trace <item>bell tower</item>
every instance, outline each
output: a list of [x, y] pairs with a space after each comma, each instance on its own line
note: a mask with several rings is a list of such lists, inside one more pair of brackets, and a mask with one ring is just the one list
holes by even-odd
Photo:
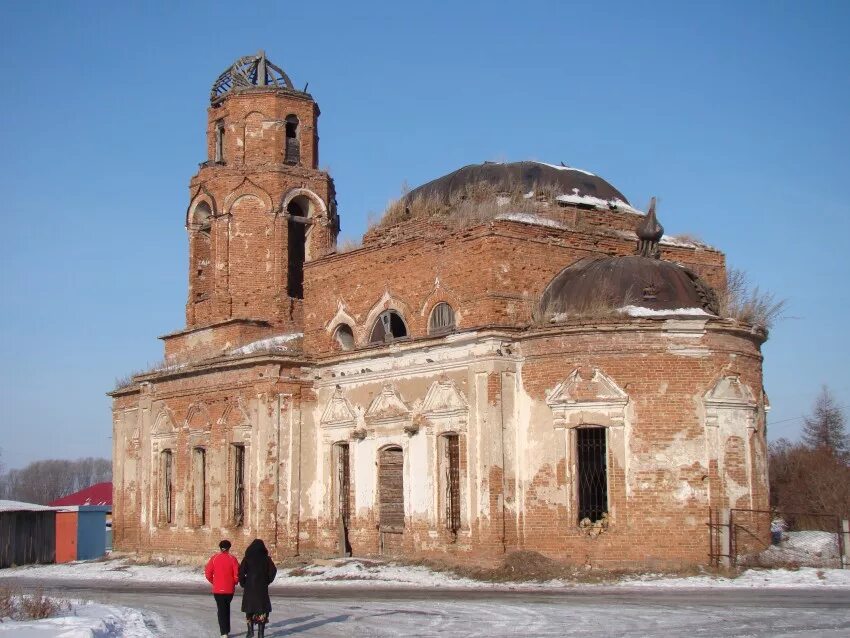
[[319, 169], [318, 105], [306, 89], [297, 90], [286, 73], [260, 53], [235, 60], [213, 83], [207, 115], [207, 158], [190, 182], [190, 201], [185, 222], [189, 237], [189, 291], [186, 312], [188, 330], [232, 322], [272, 326], [277, 332], [301, 330], [302, 301], [308, 289], [304, 280], [304, 263], [333, 251], [339, 227], [333, 180], [326, 172]]

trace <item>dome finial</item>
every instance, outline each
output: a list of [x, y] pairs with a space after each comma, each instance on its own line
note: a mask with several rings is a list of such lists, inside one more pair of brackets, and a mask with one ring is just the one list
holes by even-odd
[[641, 220], [636, 229], [636, 233], [638, 238], [637, 250], [637, 254], [645, 257], [660, 258], [660, 253], [658, 244], [662, 237], [664, 232], [663, 226], [658, 221], [656, 215], [656, 197], [653, 196], [650, 202], [649, 209], [646, 216]]

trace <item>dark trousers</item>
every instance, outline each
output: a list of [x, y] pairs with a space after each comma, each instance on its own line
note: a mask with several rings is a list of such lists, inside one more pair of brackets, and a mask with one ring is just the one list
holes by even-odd
[[233, 594], [219, 594], [217, 592], [214, 596], [217, 606], [217, 614], [220, 634], [225, 635], [230, 633], [230, 605], [233, 598]]

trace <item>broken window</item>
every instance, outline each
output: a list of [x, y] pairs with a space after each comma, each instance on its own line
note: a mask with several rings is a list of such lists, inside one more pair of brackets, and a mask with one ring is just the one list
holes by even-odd
[[403, 452], [400, 447], [394, 446], [382, 449], [379, 453], [379, 522], [382, 529], [392, 531], [403, 531], [405, 521], [404, 510], [403, 470]]
[[224, 141], [225, 129], [223, 121], [216, 122], [215, 151], [215, 162], [220, 163], [224, 163]]
[[375, 323], [369, 340], [370, 344], [389, 342], [407, 336], [407, 329], [405, 324], [400, 315], [396, 311], [388, 310], [381, 313]]
[[161, 484], [161, 519], [163, 523], [169, 524], [173, 523], [173, 455], [171, 450], [163, 450], [160, 455], [161, 459], [161, 475], [162, 479]]
[[460, 477], [460, 463], [459, 438], [457, 434], [449, 434], [444, 436], [445, 461], [443, 465], [445, 474], [444, 478], [445, 500], [445, 516], [446, 528], [455, 535], [461, 527]]
[[206, 457], [204, 448], [197, 447], [193, 449], [192, 467], [193, 483], [193, 517], [196, 526], [202, 526], [206, 524]]
[[350, 350], [354, 348], [354, 337], [352, 329], [348, 324], [340, 324], [334, 332], [334, 338], [338, 346], [343, 350]]
[[599, 521], [608, 509], [608, 494], [606, 428], [599, 427], [577, 428], [578, 511], [579, 524], [583, 519], [588, 519], [592, 522]]
[[455, 314], [451, 306], [447, 303], [441, 302], [434, 307], [431, 313], [429, 321], [429, 334], [438, 334], [454, 330], [455, 326]]
[[295, 165], [300, 163], [299, 121], [296, 115], [288, 115], [285, 120], [285, 163]]
[[300, 204], [294, 200], [287, 205], [288, 219], [288, 260], [287, 283], [287, 294], [294, 298], [303, 299], [304, 266], [305, 256], [306, 229], [307, 217], [304, 210]]
[[233, 522], [235, 526], [240, 526], [244, 524], [245, 504], [245, 447], [241, 444], [232, 445], [233, 451], [233, 466], [234, 470], [233, 481]]

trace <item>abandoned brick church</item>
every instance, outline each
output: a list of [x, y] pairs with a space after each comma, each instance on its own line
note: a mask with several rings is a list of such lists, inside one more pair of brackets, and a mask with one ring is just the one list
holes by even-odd
[[762, 387], [762, 328], [723, 317], [720, 299], [727, 283], [724, 254], [706, 245], [664, 236], [653, 205], [643, 214], [608, 182], [583, 170], [528, 161], [469, 165], [406, 193], [353, 250], [336, 249], [340, 223], [332, 177], [319, 167], [318, 104], [261, 53], [238, 60], [214, 82], [208, 111], [207, 158], [191, 181], [185, 221], [190, 246], [186, 328], [163, 336], [165, 362], [114, 389], [114, 545], [119, 550], [164, 556], [205, 556], [226, 536], [240, 552], [254, 537], [264, 538], [276, 558], [294, 555], [396, 555], [488, 559], [523, 548], [575, 563], [599, 565], [707, 563], [709, 507], [767, 507], [765, 397]]

